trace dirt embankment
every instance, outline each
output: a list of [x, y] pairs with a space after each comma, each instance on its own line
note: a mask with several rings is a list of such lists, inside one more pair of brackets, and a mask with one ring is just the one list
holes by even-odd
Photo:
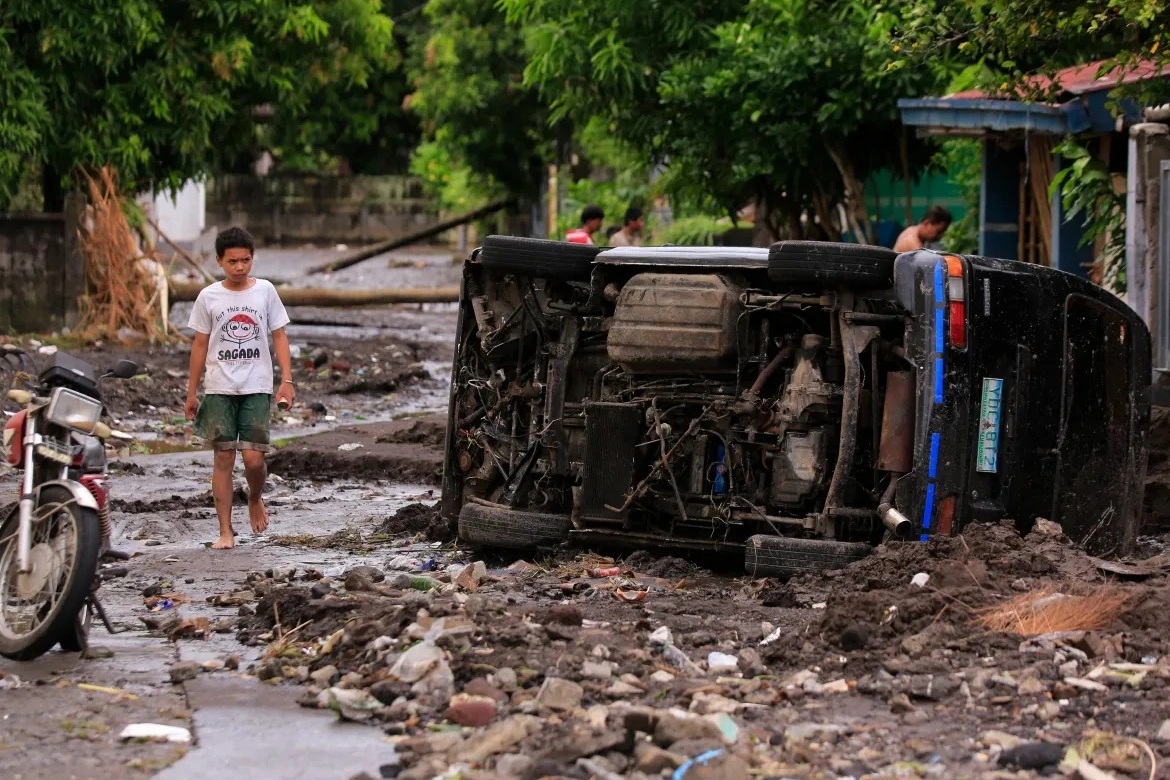
[[446, 414], [429, 415], [386, 422], [342, 427], [294, 440], [271, 454], [268, 459], [270, 471], [288, 479], [303, 478], [316, 480], [371, 479], [438, 484], [442, 476], [444, 435]]

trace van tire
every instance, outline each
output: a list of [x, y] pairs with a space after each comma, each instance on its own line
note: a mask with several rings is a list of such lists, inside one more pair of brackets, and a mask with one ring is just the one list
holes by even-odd
[[886, 287], [892, 284], [895, 258], [899, 255], [892, 250], [875, 246], [830, 242], [806, 241], [782, 241], [772, 245], [769, 250], [768, 271], [770, 280], [780, 283], [812, 283], [834, 285], [852, 285], [868, 287]]
[[593, 259], [602, 251], [602, 247], [522, 237], [492, 235], [484, 238], [479, 255], [479, 263], [490, 273], [499, 275], [506, 274], [570, 281], [590, 281]]
[[771, 535], [756, 535], [749, 538], [745, 545], [745, 571], [750, 575], [760, 577], [780, 577], [785, 578], [803, 574], [818, 574], [828, 570], [842, 568], [869, 555], [873, 548], [865, 543], [853, 543], [815, 539], [794, 538]]
[[458, 520], [458, 539], [472, 546], [512, 549], [528, 549], [559, 545], [568, 539], [571, 523], [570, 518], [566, 515], [533, 512], [468, 503], [462, 507]]

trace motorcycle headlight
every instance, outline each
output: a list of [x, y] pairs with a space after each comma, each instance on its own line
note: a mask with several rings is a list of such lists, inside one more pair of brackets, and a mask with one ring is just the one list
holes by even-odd
[[49, 422], [85, 433], [92, 433], [99, 419], [103, 405], [98, 401], [66, 388], [57, 388], [53, 390], [45, 417]]

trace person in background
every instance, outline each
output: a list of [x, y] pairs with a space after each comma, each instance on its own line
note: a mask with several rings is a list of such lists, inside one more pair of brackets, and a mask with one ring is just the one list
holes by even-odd
[[932, 243], [939, 241], [948, 229], [952, 221], [952, 215], [947, 209], [941, 206], [936, 205], [929, 208], [919, 224], [907, 228], [901, 232], [894, 244], [893, 249], [897, 252], [905, 252], [923, 248]]
[[644, 226], [644, 218], [642, 210], [632, 206], [625, 213], [623, 226], [610, 238], [610, 245], [615, 247], [628, 246], [642, 246], [642, 233]]
[[566, 241], [577, 244], [594, 245], [593, 235], [600, 230], [604, 219], [604, 212], [598, 205], [590, 204], [583, 209], [581, 217], [581, 224], [578, 228], [568, 231], [566, 235]]

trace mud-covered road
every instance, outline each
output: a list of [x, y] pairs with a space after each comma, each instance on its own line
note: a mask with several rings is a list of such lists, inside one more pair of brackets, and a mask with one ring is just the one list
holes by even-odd
[[[783, 583], [745, 577], [735, 561], [687, 561], [644, 552], [614, 558], [612, 551], [560, 550], [526, 560], [478, 555], [451, 542], [435, 510], [454, 312], [450, 305], [349, 312], [293, 310], [299, 406], [276, 421], [267, 497], [273, 522], [263, 537], [247, 534], [244, 507], [235, 509], [241, 544], [227, 553], [204, 548], [215, 535], [208, 452], [192, 447], [180, 410], [186, 379], [185, 349], [101, 348], [83, 352], [98, 364], [126, 355], [145, 362], [151, 372], [108, 393], [116, 416], [140, 437], [112, 466], [117, 546], [136, 555], [102, 588], [108, 612], [124, 633], [96, 631], [91, 658], [56, 652], [32, 664], [0, 662], [0, 773], [10, 778], [485, 778], [893, 778], [1170, 777], [1170, 539], [1150, 536], [1126, 569], [1087, 557], [1045, 524], [1023, 537], [1008, 525], [976, 527], [960, 538], [888, 546], [847, 570]], [[330, 281], [338, 285], [450, 284], [457, 272], [446, 253], [394, 257], [382, 270], [354, 269]], [[190, 743], [122, 741], [122, 729], [138, 722], [187, 728]], [[295, 255], [280, 264], [286, 277], [309, 261]]]

